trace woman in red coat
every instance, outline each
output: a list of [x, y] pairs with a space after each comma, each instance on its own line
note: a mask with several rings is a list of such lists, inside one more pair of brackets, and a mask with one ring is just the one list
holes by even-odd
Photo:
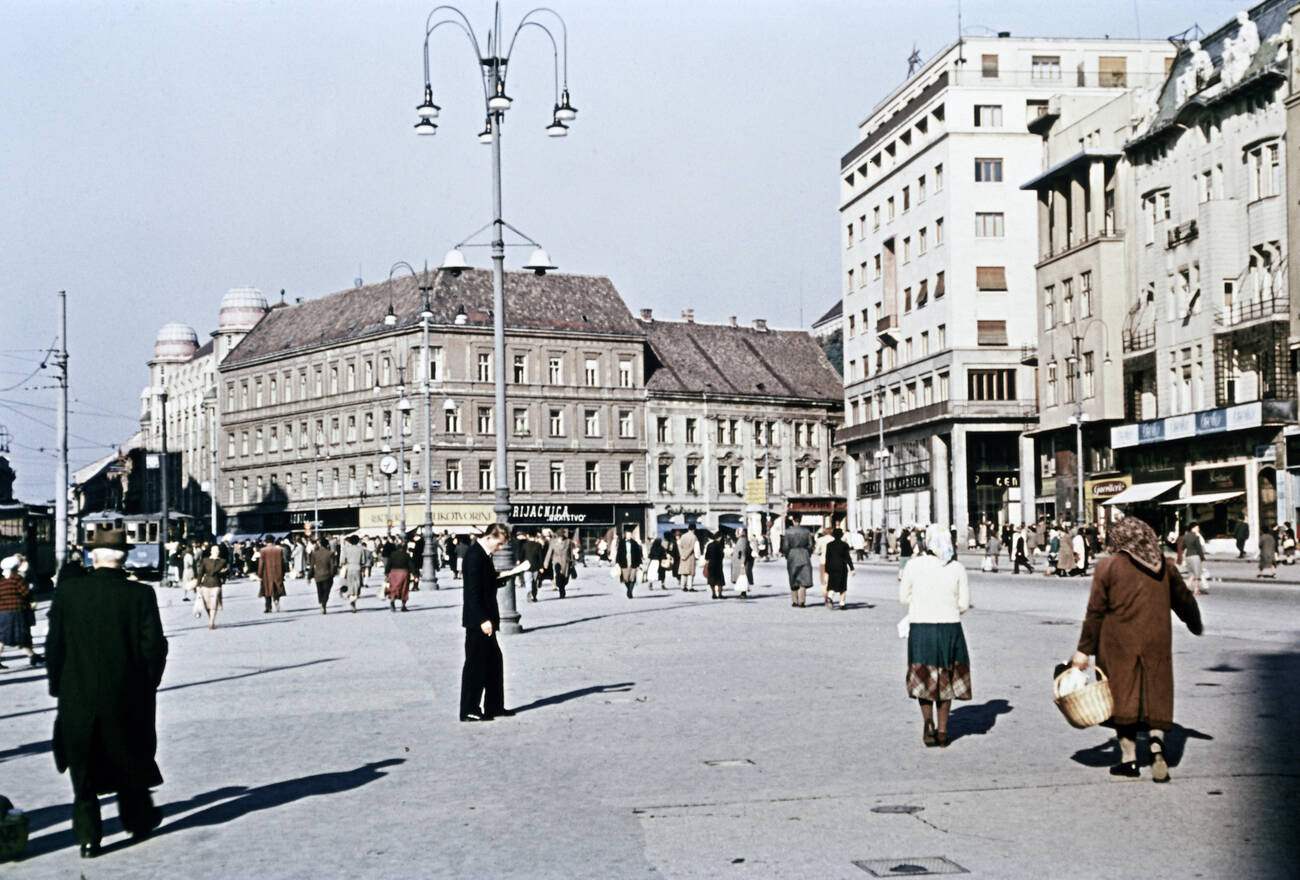
[[1200, 635], [1203, 630], [1198, 604], [1176, 568], [1161, 552], [1159, 540], [1149, 525], [1131, 516], [1114, 523], [1106, 536], [1112, 553], [1096, 565], [1086, 614], [1073, 663], [1082, 670], [1087, 667], [1090, 654], [1096, 656], [1097, 665], [1107, 675], [1114, 700], [1114, 713], [1106, 725], [1115, 727], [1121, 748], [1121, 763], [1111, 768], [1111, 775], [1133, 778], [1140, 776], [1136, 755], [1136, 733], [1144, 729], [1149, 731], [1153, 782], [1166, 782], [1170, 778], [1163, 750], [1163, 733], [1172, 727], [1174, 694], [1171, 612], [1179, 617], [1193, 634]]

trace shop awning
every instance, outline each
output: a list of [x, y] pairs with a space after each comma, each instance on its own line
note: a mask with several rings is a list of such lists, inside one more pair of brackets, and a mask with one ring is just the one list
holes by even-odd
[[1214, 504], [1229, 500], [1243, 495], [1244, 491], [1230, 491], [1226, 492], [1210, 493], [1181, 497], [1160, 503], [1166, 506], [1182, 506], [1200, 504]]
[[1158, 482], [1135, 484], [1103, 503], [1108, 506], [1139, 503], [1151, 501], [1181, 485], [1181, 481], [1162, 481]]

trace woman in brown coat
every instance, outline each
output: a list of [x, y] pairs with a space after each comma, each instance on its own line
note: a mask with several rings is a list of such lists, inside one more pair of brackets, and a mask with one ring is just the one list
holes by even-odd
[[1163, 750], [1163, 732], [1172, 727], [1174, 694], [1171, 611], [1197, 636], [1203, 631], [1198, 604], [1176, 568], [1164, 556], [1152, 527], [1131, 516], [1112, 525], [1107, 536], [1112, 554], [1096, 566], [1081, 636], [1072, 663], [1083, 670], [1091, 653], [1109, 679], [1115, 711], [1106, 725], [1116, 728], [1121, 751], [1121, 762], [1110, 770], [1112, 775], [1133, 778], [1140, 776], [1136, 755], [1136, 733], [1141, 729], [1149, 730], [1153, 781], [1166, 782], [1170, 778]]

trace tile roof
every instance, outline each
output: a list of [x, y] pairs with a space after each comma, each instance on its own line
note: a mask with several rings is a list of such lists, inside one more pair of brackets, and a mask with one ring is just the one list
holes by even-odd
[[[418, 327], [422, 299], [416, 278], [405, 274], [387, 281], [355, 288], [271, 310], [225, 359], [223, 368], [282, 353], [333, 343], [337, 344], [387, 332]], [[559, 332], [567, 334], [607, 334], [642, 337], [641, 325], [633, 318], [611, 281], [607, 277], [552, 273], [542, 276], [524, 272], [506, 273], [507, 330], [529, 330]], [[458, 309], [465, 308], [467, 326], [491, 329], [492, 279], [490, 270], [468, 270], [457, 278], [440, 271], [433, 273], [434, 285], [431, 296], [434, 328], [454, 325]], [[391, 301], [400, 323], [394, 328], [384, 327], [383, 320]]]
[[842, 381], [814, 338], [805, 331], [765, 330], [727, 325], [653, 320], [642, 322], [653, 356], [648, 359], [646, 388], [651, 392], [731, 395], [843, 402]]
[[843, 315], [843, 304], [842, 300], [837, 300], [823, 315], [813, 322], [812, 327], [816, 328], [824, 324], [828, 324], [834, 321], [841, 319]]

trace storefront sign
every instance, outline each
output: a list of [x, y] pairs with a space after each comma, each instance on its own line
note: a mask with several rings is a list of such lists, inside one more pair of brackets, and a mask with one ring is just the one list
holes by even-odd
[[1131, 483], [1131, 478], [1126, 476], [1122, 478], [1112, 478], [1085, 482], [1085, 492], [1095, 499], [1101, 499], [1113, 497], [1124, 491]]
[[976, 473], [973, 478], [973, 485], [994, 486], [1004, 488], [1018, 488], [1020, 484], [1019, 474], [1012, 472], [1005, 472], [1001, 473]]
[[787, 504], [787, 514], [817, 514], [821, 515], [843, 513], [847, 511], [847, 502], [841, 499], [828, 498], [824, 499], [790, 499]]
[[[357, 528], [359, 521], [359, 509], [354, 507], [324, 509], [319, 509], [319, 518], [322, 528], [328, 529]], [[304, 526], [313, 520], [314, 512], [310, 510], [296, 510], [288, 512], [288, 523], [295, 527]]]
[[767, 496], [766, 481], [763, 479], [752, 479], [745, 482], [745, 501], [746, 505], [764, 506], [768, 503]]
[[[930, 474], [926, 473], [914, 474], [885, 478], [885, 488], [887, 493], [893, 493], [928, 488], [930, 484]], [[878, 479], [861, 483], [861, 495], [877, 495], [880, 490], [880, 483]]]
[[[433, 528], [483, 528], [496, 520], [491, 505], [480, 504], [436, 503], [431, 506]], [[360, 526], [364, 528], [387, 528], [398, 523], [401, 511], [397, 505], [368, 507], [360, 509]], [[425, 508], [423, 504], [412, 505], [408, 503], [406, 511], [407, 526], [423, 525], [425, 518]]]
[[1229, 431], [1259, 427], [1263, 422], [1263, 406], [1260, 400], [1230, 407], [1117, 426], [1111, 429], [1111, 447], [1122, 448]]
[[610, 504], [516, 504], [511, 507], [510, 520], [511, 525], [613, 525], [615, 521], [614, 516], [614, 506]]

